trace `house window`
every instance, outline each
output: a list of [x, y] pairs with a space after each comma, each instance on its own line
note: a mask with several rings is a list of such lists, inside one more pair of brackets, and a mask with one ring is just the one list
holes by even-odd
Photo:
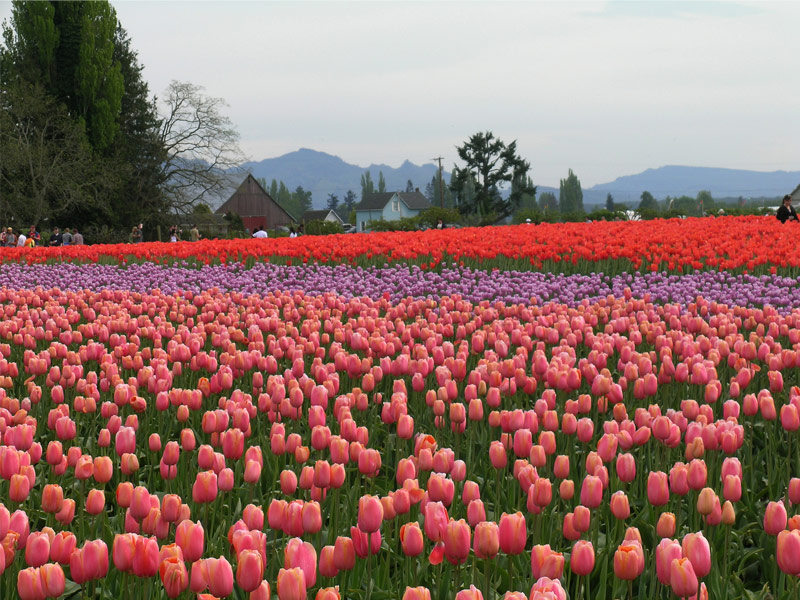
[[396, 199], [392, 201], [392, 211], [395, 212], [400, 212], [400, 204], [399, 200]]

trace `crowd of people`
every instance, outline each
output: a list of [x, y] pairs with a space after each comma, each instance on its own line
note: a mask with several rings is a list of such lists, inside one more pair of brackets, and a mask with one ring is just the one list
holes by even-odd
[[16, 230], [10, 227], [0, 229], [0, 246], [7, 247], [24, 247], [31, 248], [39, 246], [48, 246], [53, 247], [75, 245], [84, 245], [84, 238], [77, 228], [64, 228], [62, 232], [57, 226], [53, 230], [49, 238], [43, 239], [35, 226], [31, 226], [26, 234], [22, 229]]
[[[172, 225], [169, 230], [169, 242], [177, 242], [182, 240], [183, 230], [177, 225]], [[194, 242], [199, 240], [202, 237], [198, 229], [196, 224], [193, 224], [189, 232], [189, 240]], [[141, 225], [139, 225], [139, 229], [141, 230]]]

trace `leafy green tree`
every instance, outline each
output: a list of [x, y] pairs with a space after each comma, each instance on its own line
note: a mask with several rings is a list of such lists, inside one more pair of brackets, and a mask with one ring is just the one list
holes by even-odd
[[304, 190], [302, 186], [297, 186], [292, 195], [294, 205], [297, 207], [297, 212], [292, 215], [298, 217], [312, 208], [312, 192]]
[[644, 191], [640, 197], [640, 203], [638, 209], [640, 211], [658, 211], [658, 201], [654, 198], [650, 192]]
[[339, 203], [339, 199], [336, 194], [330, 193], [328, 197], [326, 206], [328, 210], [337, 210]]
[[371, 174], [369, 171], [365, 171], [361, 177], [361, 186], [362, 190], [361, 195], [361, 201], [363, 201], [367, 195], [375, 192], [374, 183], [371, 178]]
[[714, 207], [714, 200], [710, 191], [706, 190], [701, 190], [697, 195], [697, 199], [698, 215], [702, 217], [704, 213], [708, 213], [713, 211]]
[[14, 222], [37, 225], [46, 218], [62, 219], [66, 217], [72, 218], [72, 211], [80, 207], [94, 210], [107, 217], [107, 206], [103, 201], [106, 182], [95, 161], [82, 124], [72, 119], [65, 107], [46, 94], [43, 88], [22, 83], [0, 91], [0, 214], [5, 224], [14, 216]]
[[192, 214], [197, 215], [208, 215], [212, 214], [212, 210], [208, 204], [200, 202], [193, 206]]
[[607, 194], [606, 203], [606, 210], [610, 212], [616, 211], [615, 210], [615, 203], [613, 197], [610, 192]]
[[[454, 167], [451, 177], [450, 188], [455, 195], [460, 212], [464, 214], [474, 214], [485, 218], [491, 216], [501, 218], [510, 215], [518, 205], [523, 194], [535, 194], [535, 189], [528, 188], [526, 177], [531, 165], [516, 154], [516, 141], [506, 144], [488, 131], [474, 134], [457, 151], [460, 158], [466, 165], [462, 168]], [[518, 181], [518, 184], [506, 199], [499, 192], [500, 185]]]
[[583, 196], [581, 185], [577, 176], [569, 169], [568, 178], [560, 180], [559, 207], [562, 214], [580, 214], [584, 213]]
[[378, 193], [385, 193], [386, 191], [386, 184], [384, 176], [382, 172], [382, 171], [379, 172], [378, 189]]
[[696, 199], [689, 196], [684, 195], [677, 198], [673, 199], [672, 206], [669, 208], [680, 214], [687, 215], [696, 215], [698, 208]]
[[108, 2], [24, 2], [15, 0], [12, 5], [11, 25], [15, 34], [6, 38], [16, 68], [14, 73], [31, 83], [43, 85], [46, 92], [65, 104], [70, 114], [84, 122], [89, 140], [94, 150], [102, 152], [111, 146], [118, 132], [124, 86], [121, 66], [115, 55], [116, 12]]
[[271, 181], [269, 188], [269, 192], [270, 196], [274, 199], [278, 197], [278, 182], [274, 177]]
[[348, 190], [343, 199], [343, 213], [341, 216], [345, 217], [351, 213], [354, 209], [357, 203], [357, 198], [356, 194], [352, 190]]
[[559, 206], [558, 202], [554, 193], [550, 192], [544, 192], [540, 197], [539, 202], [542, 212], [547, 213], [557, 212], [559, 210]]
[[0, 49], [0, 87], [7, 90], [17, 85], [16, 96], [31, 94], [31, 100], [37, 107], [45, 97], [53, 101], [52, 107], [61, 114], [60, 109], [79, 126], [91, 149], [92, 171], [101, 176], [104, 200], [100, 208], [85, 202], [72, 203], [70, 217], [84, 228], [94, 224], [130, 230], [130, 225], [141, 222], [158, 222], [166, 209], [159, 186], [164, 155], [158, 132], [159, 121], [155, 105], [141, 74], [142, 69], [127, 33], [118, 23], [113, 7], [104, 2], [13, 2], [11, 22], [3, 24], [3, 44]]

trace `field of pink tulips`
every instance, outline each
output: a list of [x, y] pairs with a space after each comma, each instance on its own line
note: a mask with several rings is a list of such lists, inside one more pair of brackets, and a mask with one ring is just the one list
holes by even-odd
[[[5, 263], [0, 272], [0, 598], [177, 598], [421, 600], [793, 599], [800, 594], [800, 316], [793, 279], [671, 279], [670, 289], [704, 284], [711, 299], [669, 300], [658, 277], [614, 281], [602, 279], [532, 280], [519, 290], [513, 274], [502, 294], [470, 270], [441, 271], [425, 288], [381, 287], [389, 271], [351, 271], [332, 275], [273, 272], [273, 289], [248, 287], [239, 271], [208, 271], [206, 282], [164, 266], [159, 290], [137, 266], [111, 284], [99, 276], [101, 265], [64, 266], [65, 285], [38, 287], [26, 283], [30, 272]], [[223, 284], [234, 276], [239, 290]]]

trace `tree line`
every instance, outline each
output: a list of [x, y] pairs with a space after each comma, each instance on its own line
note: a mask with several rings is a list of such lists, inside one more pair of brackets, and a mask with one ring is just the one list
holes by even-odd
[[10, 22], [3, 22], [0, 50], [0, 214], [0, 224], [27, 229], [31, 224], [46, 230], [56, 226], [80, 226], [93, 242], [125, 239], [133, 226], [144, 222], [146, 234], [174, 219], [175, 213], [190, 213], [198, 201], [223, 193], [229, 185], [228, 173], [243, 162], [236, 129], [224, 114], [225, 100], [206, 95], [201, 87], [187, 82], [172, 81], [160, 102], [152, 97], [130, 38], [109, 2], [25, 2], [14, 0]]

